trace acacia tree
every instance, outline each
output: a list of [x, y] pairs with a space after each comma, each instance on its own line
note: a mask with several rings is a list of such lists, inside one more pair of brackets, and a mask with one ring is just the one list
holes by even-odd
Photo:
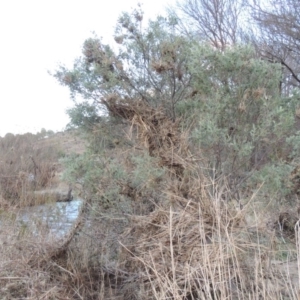
[[289, 94], [294, 87], [300, 87], [300, 66], [299, 62], [300, 54], [300, 17], [298, 12], [300, 1], [298, 0], [270, 0], [268, 1], [253, 1], [251, 6], [253, 19], [256, 23], [256, 29], [252, 40], [261, 56], [273, 62], [277, 62], [281, 64], [284, 71], [280, 86], [280, 89], [283, 94]]
[[103, 44], [100, 38], [96, 37], [88, 39], [83, 43], [83, 56], [77, 60], [71, 70], [61, 66], [54, 75], [60, 83], [69, 87], [72, 96], [75, 101], [77, 95], [81, 95], [86, 101], [77, 104], [70, 112], [71, 117], [85, 116], [78, 121], [74, 120], [77, 125], [84, 122], [85, 124], [94, 123], [98, 120], [102, 110], [112, 113], [111, 103], [141, 100], [154, 107], [162, 106], [168, 115], [174, 120], [176, 119], [175, 107], [178, 102], [184, 98], [189, 91], [190, 76], [186, 68], [186, 60], [188, 55], [190, 40], [176, 32], [177, 21], [175, 17], [158, 17], [156, 21], [151, 21], [148, 27], [143, 28], [143, 13], [139, 10], [135, 10], [132, 14], [125, 13], [118, 19], [115, 35], [115, 40], [118, 45], [115, 51], [112, 47]]

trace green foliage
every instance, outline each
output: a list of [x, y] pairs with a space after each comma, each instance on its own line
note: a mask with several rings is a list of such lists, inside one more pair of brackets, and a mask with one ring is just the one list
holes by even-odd
[[288, 137], [287, 137], [286, 141], [288, 146], [291, 146], [291, 150], [290, 155], [289, 153], [291, 159], [297, 159], [295, 160], [299, 161], [300, 153], [300, 133], [299, 131], [295, 133], [296, 134]]
[[194, 45], [189, 63], [189, 67], [193, 80], [194, 95], [178, 105], [178, 114], [182, 115], [184, 119], [194, 124], [191, 136], [191, 143], [202, 150], [208, 162], [209, 174], [213, 173], [214, 178], [225, 178], [231, 190], [235, 192], [237, 185], [241, 189], [252, 176], [254, 181], [264, 183], [264, 188], [275, 193], [279, 191], [281, 196], [287, 194], [287, 177], [292, 168], [291, 157], [295, 157], [298, 140], [295, 125], [295, 106], [298, 98], [292, 96], [286, 99], [280, 97], [279, 84], [281, 76], [280, 66], [276, 64], [271, 64], [256, 57], [254, 50], [250, 47], [236, 47], [223, 51], [218, 51], [206, 45]]
[[73, 125], [80, 126], [97, 122], [100, 115], [106, 112], [112, 112], [113, 101], [142, 100], [155, 107], [160, 105], [165, 108], [169, 116], [175, 119], [175, 105], [184, 98], [189, 91], [190, 76], [185, 65], [189, 55], [191, 41], [184, 36], [176, 33], [176, 19], [171, 16], [167, 18], [158, 17], [156, 21], [150, 21], [146, 28], [142, 27], [143, 12], [135, 10], [132, 14], [125, 13], [119, 18], [116, 28], [115, 39], [118, 45], [115, 51], [109, 46], [104, 44], [97, 36], [87, 39], [84, 43], [82, 52], [83, 56], [75, 61], [74, 67], [70, 70], [63, 65], [53, 74], [61, 84], [69, 87], [73, 100], [78, 94], [86, 100], [68, 111]]
[[[105, 149], [117, 149], [127, 145], [124, 131], [125, 123], [120, 122], [124, 116], [122, 110], [115, 109], [121, 104], [130, 107], [131, 102], [142, 101], [153, 107], [163, 109], [168, 117], [174, 120], [180, 118], [184, 128], [188, 127], [190, 131], [189, 140], [194, 150], [202, 152], [205, 157], [207, 174], [214, 180], [223, 180], [232, 192], [231, 197], [237, 197], [236, 190], [245, 191], [249, 190], [249, 185], [257, 186], [258, 182], [263, 182], [266, 193], [272, 191], [280, 196], [288, 194], [289, 185], [286, 179], [293, 166], [298, 155], [299, 138], [295, 125], [295, 115], [298, 97], [296, 93], [284, 99], [280, 93], [280, 83], [282, 76], [282, 69], [280, 65], [263, 60], [257, 56], [253, 48], [249, 46], [234, 46], [221, 50], [187, 37], [178, 31], [178, 20], [172, 16], [165, 18], [159, 17], [144, 28], [142, 24], [143, 14], [139, 9], [121, 15], [116, 26], [115, 39], [118, 46], [114, 48], [104, 44], [97, 36], [87, 39], [84, 43], [81, 58], [77, 59], [71, 71], [62, 65], [54, 75], [60, 83], [68, 87], [75, 101], [77, 95], [83, 97], [85, 101], [75, 102], [75, 106], [68, 111], [72, 126], [83, 129], [89, 142], [90, 155], [86, 159], [85, 176], [92, 176], [84, 182], [97, 182], [97, 178], [109, 178], [115, 182], [112, 189], [117, 193], [123, 193], [114, 187], [127, 184], [134, 189], [139, 189], [152, 176], [161, 176], [150, 173], [151, 166], [146, 157], [139, 156], [131, 160], [135, 167], [130, 172], [131, 180], [126, 176], [127, 172], [119, 170], [122, 176], [112, 169], [119, 164], [114, 161], [105, 162], [106, 174], [91, 169], [96, 166], [103, 169], [101, 164], [95, 163], [95, 159], [99, 159]], [[95, 191], [100, 188], [92, 185], [90, 190]]]
[[[181, 101], [191, 92], [190, 87], [191, 76], [188, 71], [187, 67], [192, 41], [177, 31], [177, 19], [172, 16], [166, 18], [158, 17], [155, 21], [151, 21], [145, 28], [142, 23], [143, 13], [139, 10], [134, 10], [131, 14], [127, 13], [122, 14], [117, 23], [115, 34], [115, 40], [118, 46], [113, 48], [103, 44], [101, 39], [95, 36], [86, 40], [83, 45], [82, 56], [76, 60], [72, 69], [61, 66], [53, 75], [61, 84], [68, 87], [76, 105], [68, 111], [71, 121], [70, 127], [79, 128], [83, 130], [89, 144], [87, 153], [81, 157], [72, 157], [65, 160], [68, 167], [66, 177], [75, 182], [80, 180], [91, 193], [96, 193], [100, 199], [114, 198], [111, 202], [127, 198], [131, 201], [144, 188], [155, 185], [164, 172], [149, 156], [145, 155], [130, 158], [133, 169], [124, 171], [117, 159], [108, 159], [110, 151], [133, 144], [134, 140], [128, 141], [124, 130], [125, 124], [120, 122], [122, 112], [115, 112], [113, 108], [115, 104], [123, 103], [130, 106], [130, 101], [145, 101], [149, 106], [162, 108], [171, 119], [177, 119], [175, 107]], [[76, 102], [77, 95], [85, 100]], [[113, 197], [109, 191], [115, 191]], [[109, 187], [103, 182], [110, 182]], [[107, 159], [104, 163], [103, 156]]]
[[266, 189], [269, 195], [279, 195], [280, 199], [286, 196], [290, 193], [290, 175], [293, 170], [293, 166], [287, 163], [281, 162], [277, 164], [268, 164], [266, 165], [256, 172], [253, 175], [249, 181], [248, 186], [251, 187], [262, 187], [262, 192], [265, 192]]
[[80, 128], [86, 131], [88, 131], [92, 130], [94, 125], [100, 122], [101, 118], [98, 111], [97, 112], [97, 107], [88, 103], [89, 102], [85, 101], [81, 103], [78, 103], [73, 107], [67, 110], [67, 112], [71, 120], [69, 127], [70, 128], [74, 127], [76, 128]]
[[67, 167], [63, 175], [63, 179], [70, 182], [77, 183], [81, 184], [84, 188], [92, 193], [97, 193], [97, 186], [95, 185], [95, 181], [102, 177], [105, 172], [105, 161], [92, 156], [87, 152], [85, 154], [81, 155], [74, 154], [62, 159], [61, 162]]
[[[131, 213], [138, 210], [138, 207], [143, 207], [142, 202], [148, 202], [149, 207], [149, 197], [153, 194], [162, 179], [165, 172], [163, 168], [159, 167], [157, 159], [151, 157], [145, 153], [138, 155], [128, 154], [123, 160], [119, 157], [114, 158], [108, 157], [104, 151], [100, 154], [95, 154], [88, 151], [82, 155], [73, 155], [62, 160], [66, 167], [64, 174], [64, 180], [78, 184], [80, 184], [82, 189], [90, 194], [96, 201], [98, 208], [113, 211]], [[137, 205], [137, 199], [139, 199], [139, 204]]]
[[130, 178], [130, 183], [134, 188], [143, 189], [151, 187], [154, 187], [155, 183], [162, 178], [165, 172], [164, 168], [159, 168], [157, 159], [149, 156], [149, 155], [145, 153], [139, 156], [133, 155], [130, 159], [134, 165], [134, 169]]

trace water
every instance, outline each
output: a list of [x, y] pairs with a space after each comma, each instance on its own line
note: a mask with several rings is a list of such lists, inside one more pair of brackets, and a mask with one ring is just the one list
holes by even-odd
[[49, 237], [61, 238], [67, 235], [70, 231], [75, 223], [77, 219], [83, 202], [79, 199], [68, 202], [60, 202], [24, 208], [19, 211], [16, 220], [18, 224], [28, 229], [32, 232], [38, 234], [42, 233], [49, 235]]

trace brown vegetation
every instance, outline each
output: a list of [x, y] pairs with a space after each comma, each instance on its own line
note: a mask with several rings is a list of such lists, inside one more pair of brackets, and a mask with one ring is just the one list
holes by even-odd
[[23, 206], [34, 205], [55, 200], [55, 198], [46, 194], [38, 193], [38, 191], [54, 188], [59, 184], [62, 167], [59, 160], [66, 153], [75, 152], [80, 153], [84, 147], [84, 143], [77, 137], [78, 141], [69, 133], [59, 133], [54, 136], [45, 138], [38, 134], [36, 135], [28, 133], [29, 134], [19, 135], [8, 134], [4, 137], [0, 139], [0, 195], [1, 203], [9, 203], [9, 205]]
[[[2, 299], [197, 299], [298, 299], [298, 274], [296, 266], [299, 241], [292, 230], [297, 220], [287, 223], [291, 216], [287, 214], [268, 215], [255, 200], [255, 195], [247, 199], [242, 209], [235, 207], [232, 202], [224, 202], [222, 198], [225, 188], [216, 184], [203, 176], [201, 155], [191, 156], [185, 134], [180, 132], [178, 125], [169, 120], [161, 110], [155, 110], [139, 103], [130, 110], [121, 104], [115, 109], [123, 109], [138, 135], [139, 147], [149, 150], [149, 154], [157, 158], [155, 167], [169, 169], [160, 180], [152, 183], [151, 187], [145, 185], [143, 191], [136, 190], [131, 186], [123, 183], [122, 193], [134, 197], [135, 215], [111, 214], [101, 210], [92, 195], [87, 200], [81, 216], [68, 237], [61, 241], [56, 241], [46, 238], [47, 228], [41, 225], [39, 232], [34, 234], [22, 227], [14, 225], [14, 212], [11, 208], [2, 213], [1, 226], [0, 276], [1, 280], [0, 291]], [[109, 154], [119, 158], [120, 166], [127, 168], [129, 175], [132, 170], [132, 164], [128, 164], [129, 152], [117, 148]], [[159, 189], [156, 202], [153, 197], [155, 189]], [[216, 190], [212, 198], [211, 188]]]

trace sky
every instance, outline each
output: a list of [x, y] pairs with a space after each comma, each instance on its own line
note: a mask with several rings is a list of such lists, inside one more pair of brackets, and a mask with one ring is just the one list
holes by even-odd
[[73, 105], [67, 88], [62, 86], [52, 77], [47, 73], [55, 70], [60, 63], [71, 67], [75, 58], [80, 56], [83, 42], [87, 38], [92, 36], [92, 32], [103, 38], [104, 42], [111, 43], [115, 24], [122, 11], [129, 11], [137, 6], [139, 1], [146, 13], [145, 18], [153, 18], [159, 14], [163, 14], [167, 6], [175, 4], [175, 0], [78, 0], [11, 0], [0, 2], [0, 35], [1, 39], [0, 62], [0, 136], [4, 136], [7, 132], [18, 134], [29, 132], [35, 133], [43, 129], [57, 131], [62, 131], [70, 120], [64, 111]]

